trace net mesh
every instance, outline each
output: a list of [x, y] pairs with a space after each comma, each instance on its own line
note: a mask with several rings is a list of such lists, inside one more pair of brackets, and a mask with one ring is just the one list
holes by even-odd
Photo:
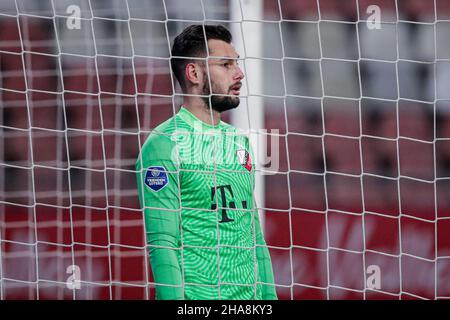
[[174, 115], [180, 103], [170, 75], [169, 61], [171, 40], [186, 26], [193, 23], [220, 23], [226, 25], [258, 24], [263, 29], [262, 56], [244, 56], [245, 81], [252, 81], [252, 71], [245, 62], [257, 58], [262, 66], [262, 92], [247, 92], [250, 109], [251, 97], [264, 101], [264, 126], [270, 133], [276, 131], [277, 150], [270, 151], [280, 159], [275, 174], [265, 175], [265, 235], [272, 259], [278, 295], [282, 299], [437, 299], [450, 297], [450, 200], [450, 107], [448, 90], [450, 65], [450, 1], [370, 0], [265, 0], [262, 20], [230, 19], [231, 4], [240, 0], [191, 0], [59, 1], [5, 0], [0, 3], [0, 97], [0, 299], [154, 299], [154, 282], [148, 259], [142, 211], [139, 206], [134, 165], [145, 138], [160, 123]]

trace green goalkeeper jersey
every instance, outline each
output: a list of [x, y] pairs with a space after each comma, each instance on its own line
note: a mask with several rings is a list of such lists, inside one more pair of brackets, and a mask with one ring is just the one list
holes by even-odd
[[255, 167], [248, 137], [238, 133], [234, 127], [222, 121], [217, 126], [207, 125], [182, 106], [177, 114], [154, 129], [144, 144], [136, 164], [139, 197], [144, 213], [151, 265], [155, 283], [157, 299], [276, 299], [272, 267], [269, 253], [262, 234], [257, 210], [253, 195], [255, 176]]

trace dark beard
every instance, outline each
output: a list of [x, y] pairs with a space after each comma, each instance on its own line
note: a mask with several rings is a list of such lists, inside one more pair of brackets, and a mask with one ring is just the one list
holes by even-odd
[[240, 100], [238, 96], [234, 97], [214, 94], [210, 95], [209, 85], [209, 82], [206, 82], [204, 87], [203, 94], [204, 95], [209, 95], [211, 96], [209, 97], [204, 97], [203, 100], [205, 101], [206, 105], [210, 106], [210, 101], [211, 103], [211, 108], [219, 113], [236, 108], [237, 108], [240, 103]]

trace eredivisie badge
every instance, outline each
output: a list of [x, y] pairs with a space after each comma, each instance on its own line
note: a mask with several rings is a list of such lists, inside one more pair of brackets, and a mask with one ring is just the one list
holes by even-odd
[[245, 167], [248, 171], [251, 171], [252, 169], [252, 164], [251, 160], [250, 155], [247, 150], [243, 149], [240, 149], [236, 151], [239, 163]]
[[147, 186], [154, 191], [158, 191], [165, 187], [168, 183], [169, 182], [166, 169], [164, 167], [160, 166], [152, 166], [147, 169], [147, 170], [144, 181]]

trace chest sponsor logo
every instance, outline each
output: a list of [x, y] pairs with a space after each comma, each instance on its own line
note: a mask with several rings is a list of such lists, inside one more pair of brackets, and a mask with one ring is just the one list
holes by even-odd
[[239, 163], [243, 166], [249, 171], [253, 170], [252, 169], [252, 162], [250, 156], [250, 155], [247, 150], [243, 149], [240, 149], [236, 151], [236, 153]]
[[169, 182], [167, 174], [167, 170], [162, 166], [153, 166], [148, 168], [145, 177], [145, 183], [150, 189], [154, 191], [158, 191], [164, 188]]
[[[236, 209], [236, 204], [234, 200], [227, 202], [227, 195], [233, 199], [234, 197], [233, 191], [231, 185], [224, 185], [222, 186], [211, 187], [211, 197], [213, 202], [211, 206], [211, 210], [217, 210], [218, 206], [217, 203], [219, 203], [221, 214], [221, 219], [218, 223], [226, 223], [236, 221], [228, 216], [227, 208], [232, 209]], [[247, 201], [242, 201], [242, 208], [247, 210]]]

